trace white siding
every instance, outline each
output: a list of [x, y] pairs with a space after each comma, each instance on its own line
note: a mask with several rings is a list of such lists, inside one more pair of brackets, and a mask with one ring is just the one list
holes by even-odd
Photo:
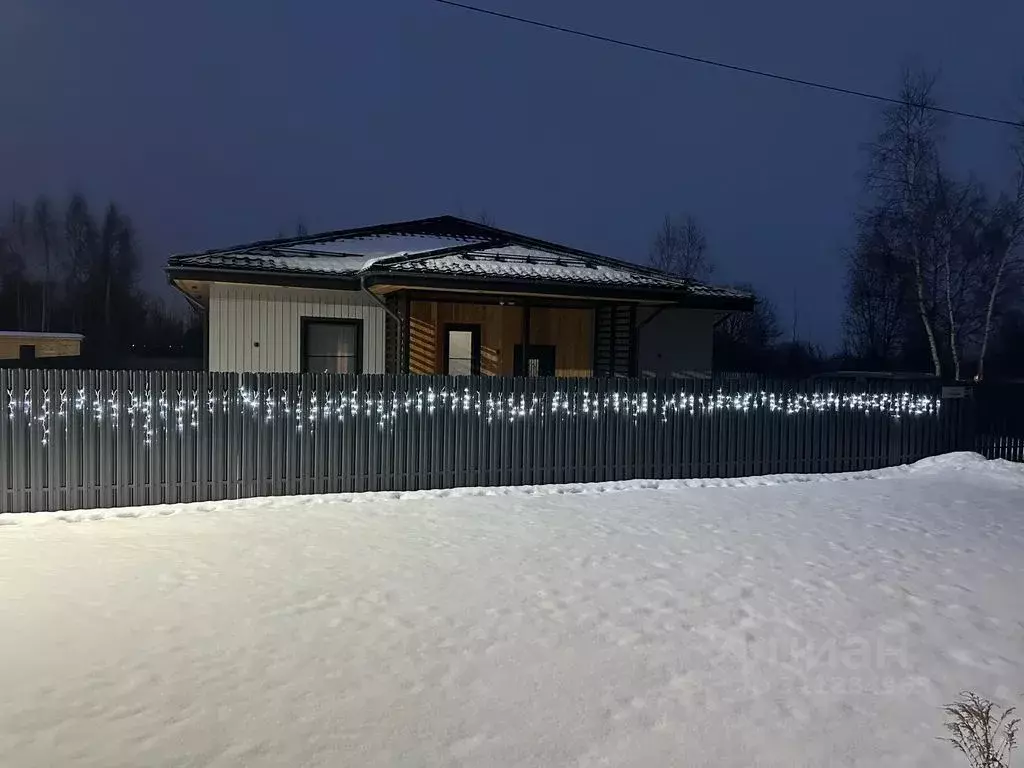
[[[722, 316], [721, 312], [710, 310], [682, 309], [664, 309], [639, 330], [638, 349], [638, 362], [641, 375], [669, 376], [674, 373], [695, 372], [708, 372], [712, 370], [714, 324]], [[639, 310], [637, 319], [640, 324], [653, 314], [656, 310], [644, 308]]]
[[237, 372], [297, 372], [301, 370], [301, 317], [315, 317], [362, 320], [363, 324], [362, 369], [364, 373], [384, 373], [385, 311], [363, 292], [213, 283], [210, 287], [209, 314], [209, 370], [214, 371]]

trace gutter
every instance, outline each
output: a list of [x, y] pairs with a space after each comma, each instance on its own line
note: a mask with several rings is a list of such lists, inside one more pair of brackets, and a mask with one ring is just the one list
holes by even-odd
[[366, 283], [365, 276], [361, 276], [359, 279], [360, 290], [367, 295], [370, 299], [384, 310], [386, 314], [398, 323], [401, 328], [404, 324], [404, 319], [391, 309], [381, 298], [374, 294], [367, 288]]
[[209, 320], [208, 309], [195, 299], [174, 280], [168, 274], [168, 281], [186, 300], [192, 310], [198, 314], [202, 321], [202, 347], [203, 369], [209, 371]]
[[185, 291], [179, 288], [179, 291], [184, 297], [192, 309], [200, 315], [204, 315], [206, 311], [206, 308], [189, 294]]
[[713, 331], [718, 329], [725, 321], [738, 311], [744, 311], [753, 313], [756, 309], [759, 300], [755, 297], [749, 310], [732, 310], [724, 311], [723, 315], [719, 319], [715, 321], [712, 327]]
[[178, 285], [177, 281], [167, 274], [168, 283], [183, 296], [192, 309], [201, 315], [205, 313], [206, 309], [202, 304], [195, 299], [186, 291]]
[[[754, 302], [748, 297], [712, 297], [697, 295], [681, 297], [677, 291], [635, 286], [628, 288], [600, 284], [576, 283], [547, 284], [543, 281], [531, 281], [520, 278], [483, 279], [477, 275], [433, 275], [391, 272], [373, 269], [357, 276], [350, 273], [346, 276], [298, 272], [282, 270], [234, 270], [222, 268], [171, 267], [167, 270], [169, 278], [180, 280], [189, 279], [301, 287], [367, 291], [367, 287], [382, 282], [399, 285], [407, 290], [457, 290], [486, 292], [497, 294], [525, 294], [594, 300], [599, 299], [623, 303], [661, 302], [685, 308], [731, 311], [751, 311]], [[373, 295], [375, 303], [380, 303], [379, 297]]]

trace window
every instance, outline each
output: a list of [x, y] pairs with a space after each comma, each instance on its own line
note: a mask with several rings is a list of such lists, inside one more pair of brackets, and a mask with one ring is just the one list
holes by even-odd
[[556, 372], [556, 361], [555, 346], [532, 344], [527, 347], [528, 352], [525, 362], [523, 358], [523, 345], [517, 344], [514, 348], [514, 368], [516, 375], [532, 377], [543, 376], [554, 376]]
[[323, 373], [356, 374], [362, 371], [361, 348], [361, 321], [324, 320], [303, 318], [302, 356], [303, 372]]
[[445, 372], [449, 375], [480, 375], [480, 325], [450, 324], [445, 326]]

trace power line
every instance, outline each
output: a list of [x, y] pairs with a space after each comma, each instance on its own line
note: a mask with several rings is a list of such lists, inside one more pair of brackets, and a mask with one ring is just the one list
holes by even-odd
[[618, 46], [683, 60], [704, 65], [840, 94], [858, 97], [891, 104], [919, 106], [929, 110], [953, 116], [1017, 128], [1022, 124], [1015, 121], [933, 105], [912, 104], [897, 98], [784, 75], [695, 56], [619, 39], [474, 6], [451, 0], [433, 0], [438, 3], [476, 13], [535, 27]]

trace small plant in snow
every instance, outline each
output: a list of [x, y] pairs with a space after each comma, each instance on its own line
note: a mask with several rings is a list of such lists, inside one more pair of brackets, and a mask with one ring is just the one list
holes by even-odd
[[944, 708], [947, 718], [945, 725], [951, 736], [946, 739], [965, 756], [971, 768], [1009, 768], [1011, 754], [1017, 743], [1016, 739], [1020, 718], [1015, 717], [1015, 708], [1011, 707], [1001, 710], [992, 702], [971, 692], [962, 692], [956, 702]]

